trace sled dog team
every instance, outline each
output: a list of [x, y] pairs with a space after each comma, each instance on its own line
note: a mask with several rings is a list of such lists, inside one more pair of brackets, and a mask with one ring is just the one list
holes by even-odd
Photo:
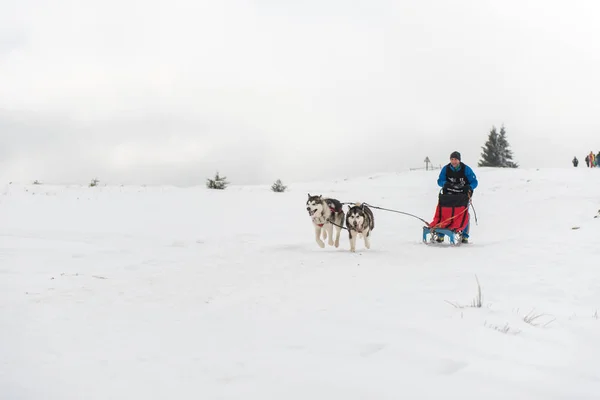
[[[325, 247], [324, 240], [328, 240], [328, 245], [338, 247], [341, 231], [344, 227], [344, 222], [349, 232], [350, 246], [350, 250], [355, 253], [356, 247], [356, 241], [357, 237], [363, 237], [365, 248], [370, 249], [370, 235], [374, 228], [374, 217], [372, 212], [366, 204], [362, 203], [358, 203], [351, 205], [345, 215], [341, 201], [331, 198], [324, 198], [320, 195], [313, 196], [309, 192], [306, 208], [311, 218], [315, 231], [315, 239], [317, 243], [321, 248]], [[336, 232], [335, 243], [333, 237], [334, 229]]]

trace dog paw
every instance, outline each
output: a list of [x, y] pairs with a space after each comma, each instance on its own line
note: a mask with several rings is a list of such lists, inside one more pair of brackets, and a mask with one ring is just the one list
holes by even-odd
[[328, 244], [329, 246], [333, 246], [334, 244], [334, 242], [333, 241], [329, 241]]
[[319, 247], [323, 248], [325, 247], [325, 243], [323, 241], [319, 241], [316, 243], [320, 246]]
[[336, 241], [335, 243], [335, 247], [338, 248], [339, 246], [339, 241]]

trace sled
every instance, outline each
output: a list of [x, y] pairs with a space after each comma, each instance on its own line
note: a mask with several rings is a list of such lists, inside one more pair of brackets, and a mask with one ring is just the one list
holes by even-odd
[[437, 244], [437, 238], [441, 236], [448, 236], [451, 245], [457, 246], [461, 244], [464, 231], [468, 225], [469, 221], [469, 196], [463, 193], [447, 194], [440, 192], [436, 209], [433, 221], [427, 226], [423, 226], [423, 242], [427, 244]]

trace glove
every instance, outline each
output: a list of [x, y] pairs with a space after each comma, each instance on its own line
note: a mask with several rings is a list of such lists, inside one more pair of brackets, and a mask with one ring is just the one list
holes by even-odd
[[465, 188], [465, 192], [469, 195], [467, 196], [472, 197], [473, 193], [473, 190], [470, 185], [466, 185]]

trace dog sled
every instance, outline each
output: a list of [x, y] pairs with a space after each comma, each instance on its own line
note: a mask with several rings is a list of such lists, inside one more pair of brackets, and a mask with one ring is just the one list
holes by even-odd
[[[470, 222], [469, 208], [472, 207], [471, 198], [472, 191], [467, 187], [460, 187], [456, 188], [447, 188], [452, 193], [447, 193], [445, 188], [440, 191], [433, 221], [429, 222], [419, 216], [403, 211], [380, 207], [365, 203], [343, 203], [336, 199], [324, 198], [320, 195], [307, 197], [306, 208], [315, 228], [315, 239], [320, 248], [325, 248], [324, 239], [329, 238], [329, 245], [339, 247], [340, 233], [342, 229], [348, 230], [351, 243], [351, 251], [355, 251], [355, 233], [362, 234], [365, 241], [365, 248], [370, 248], [369, 235], [374, 226], [374, 218], [370, 208], [392, 212], [409, 216], [417, 219], [424, 223], [422, 239], [425, 244], [442, 243], [444, 237], [448, 236], [451, 245], [456, 246], [467, 242], [467, 235]], [[343, 205], [350, 205], [345, 221]], [[337, 229], [335, 242], [333, 242], [333, 227]], [[473, 207], [473, 215], [477, 223], [477, 216]], [[363, 212], [368, 213], [368, 217], [360, 214]], [[362, 226], [359, 225], [358, 220], [362, 220]], [[353, 217], [353, 211], [357, 214]]]
[[449, 236], [450, 244], [456, 246], [462, 244], [463, 234], [469, 223], [469, 210], [470, 199], [469, 195], [464, 193], [453, 193], [451, 194], [440, 192], [433, 220], [428, 226], [423, 226], [423, 242], [428, 244], [441, 242], [444, 236]]

